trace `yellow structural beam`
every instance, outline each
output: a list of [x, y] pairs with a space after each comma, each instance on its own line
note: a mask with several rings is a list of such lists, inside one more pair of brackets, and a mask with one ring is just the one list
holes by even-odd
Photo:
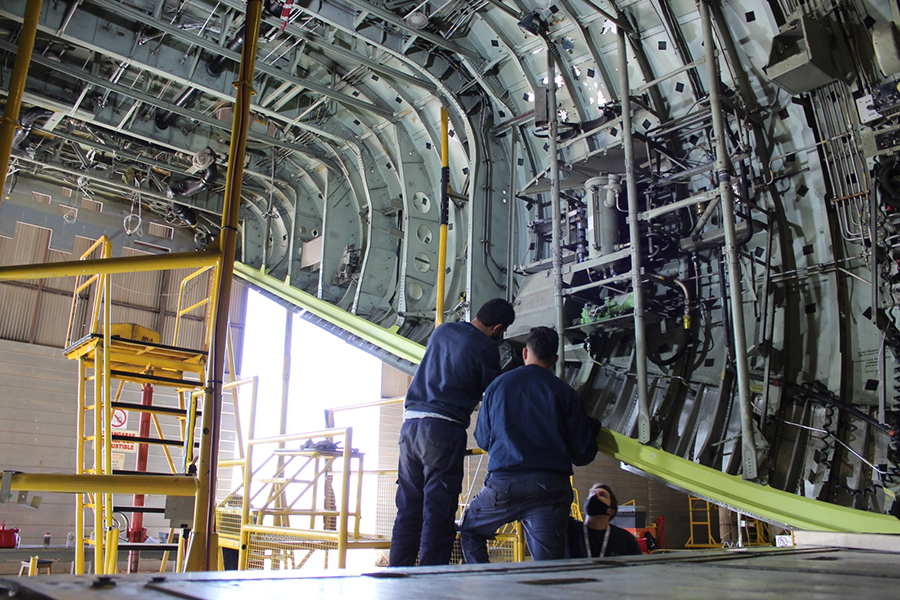
[[19, 265], [0, 268], [0, 281], [78, 276], [87, 276], [97, 274], [126, 273], [142, 272], [186, 268], [197, 268], [216, 264], [220, 256], [219, 252], [209, 250], [202, 252], [176, 253], [174, 254], [71, 261], [54, 263]]
[[264, 274], [258, 270], [236, 261], [234, 271], [237, 276], [254, 285], [316, 315], [369, 342], [399, 357], [418, 364], [424, 354], [425, 347], [399, 335], [393, 331], [386, 329], [337, 307], [308, 293], [293, 287], [289, 284]]
[[11, 477], [10, 491], [20, 491], [66, 493], [83, 493], [160, 494], [174, 496], [195, 496], [197, 491], [197, 480], [192, 476], [118, 475], [67, 474], [49, 473], [13, 473]]
[[892, 516], [853, 509], [807, 498], [744, 480], [740, 477], [726, 474], [640, 443], [636, 440], [603, 428], [597, 439], [600, 452], [643, 471], [691, 494], [759, 519], [801, 530], [817, 531], [900, 534], [900, 520]]
[[[28, 0], [26, 7], [12, 74], [10, 80], [4, 117], [0, 122], [0, 191], [4, 190], [11, 156], [12, 146], [18, 124], [19, 114], [36, 37], [37, 29], [42, 6], [42, 0]], [[0, 193], [0, 203], [4, 199]]]

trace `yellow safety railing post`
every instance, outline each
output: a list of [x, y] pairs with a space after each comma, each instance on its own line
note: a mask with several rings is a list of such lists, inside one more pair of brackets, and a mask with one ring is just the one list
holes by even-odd
[[[113, 475], [112, 456], [111, 419], [112, 415], [111, 396], [111, 366], [110, 362], [111, 348], [111, 275], [107, 274], [102, 276], [103, 292], [103, 390], [103, 419], [104, 473]], [[104, 498], [104, 509], [106, 520], [106, 525], [110, 530], [114, 526], [112, 493], [105, 493]]]
[[351, 468], [352, 434], [352, 428], [347, 428], [344, 443], [343, 455], [342, 486], [342, 493], [339, 522], [339, 549], [338, 568], [346, 568], [346, 560], [348, 529], [349, 495]]
[[[202, 267], [183, 278], [179, 288], [179, 293], [176, 311], [176, 316], [173, 340], [173, 345], [178, 346], [181, 322], [183, 316], [202, 306], [212, 303], [212, 297], [207, 297], [187, 308], [184, 308], [185, 294], [188, 283], [201, 276], [211, 269], [213, 269], [217, 266], [214, 264]], [[208, 349], [209, 346], [207, 338], [207, 344], [204, 350]], [[207, 331], [209, 330], [207, 323]]]
[[449, 215], [449, 157], [448, 114], [445, 108], [440, 108], [442, 157], [440, 215], [439, 252], [437, 270], [436, 301], [435, 327], [443, 323], [446, 267], [448, 229]]
[[119, 532], [118, 528], [112, 527], [107, 530], [106, 551], [106, 557], [104, 573], [107, 574], [116, 574], [117, 570], [118, 536]]
[[28, 574], [29, 577], [38, 575], [39, 556], [32, 556], [30, 559]]
[[[358, 459], [358, 468], [357, 489], [355, 510], [353, 514], [355, 518], [354, 531], [354, 538], [359, 538], [360, 532], [360, 524], [362, 513], [362, 493], [364, 470], [364, 458], [361, 454]], [[345, 468], [349, 469], [349, 464], [347, 464]]]
[[[86, 372], [84, 361], [81, 357], [78, 361], [78, 384], [77, 395], [78, 409], [76, 417], [76, 474], [82, 476], [85, 472], [85, 446], [86, 424], [86, 384], [85, 380]], [[84, 494], [78, 493], [76, 497], [75, 534], [75, 575], [81, 575], [84, 571]]]
[[184, 555], [185, 551], [186, 541], [182, 535], [180, 535], [178, 541], [175, 570], [176, 573], [183, 571], [184, 563]]

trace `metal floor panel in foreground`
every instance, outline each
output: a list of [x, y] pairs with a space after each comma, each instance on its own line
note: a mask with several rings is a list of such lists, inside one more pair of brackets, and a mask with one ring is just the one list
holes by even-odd
[[524, 600], [564, 597], [568, 600], [604, 596], [622, 598], [746, 599], [765, 597], [836, 599], [856, 597], [893, 597], [900, 585], [900, 574], [897, 569], [900, 552], [818, 547], [814, 548], [763, 548], [658, 554], [633, 558], [599, 559], [495, 565], [387, 570], [359, 575], [335, 572], [313, 576], [296, 576], [283, 572], [245, 572], [151, 575], [11, 578], [0, 581], [0, 588], [14, 586], [12, 597], [24, 600], [90, 600], [104, 598], [128, 598], [132, 600], [159, 600], [173, 598], [212, 600], [352, 598], [404, 600], [483, 599], [499, 595]]

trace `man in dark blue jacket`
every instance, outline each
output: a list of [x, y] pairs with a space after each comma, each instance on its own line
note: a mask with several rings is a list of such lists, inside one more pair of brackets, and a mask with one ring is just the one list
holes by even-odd
[[523, 521], [527, 545], [534, 561], [564, 558], [567, 523], [573, 496], [570, 481], [573, 464], [581, 466], [591, 463], [597, 452], [596, 436], [600, 428], [600, 422], [587, 416], [581, 400], [573, 388], [556, 376], [552, 371], [557, 359], [558, 336], [552, 328], [535, 326], [530, 332], [523, 354], [525, 365], [498, 377], [487, 389], [475, 430], [476, 442], [489, 453], [488, 471], [483, 488], [472, 501], [460, 526], [461, 544], [466, 563], [490, 562], [485, 542], [504, 524], [519, 520]]
[[430, 337], [425, 354], [407, 392], [404, 420], [400, 433], [400, 453], [396, 502], [397, 512], [392, 535], [389, 565], [394, 566], [413, 566], [419, 554], [419, 565], [445, 565], [449, 563], [456, 534], [455, 519], [463, 477], [463, 463], [470, 417], [488, 385], [500, 374], [500, 361], [496, 343], [515, 318], [514, 308], [507, 300], [493, 299], [484, 304], [472, 321], [441, 324]]

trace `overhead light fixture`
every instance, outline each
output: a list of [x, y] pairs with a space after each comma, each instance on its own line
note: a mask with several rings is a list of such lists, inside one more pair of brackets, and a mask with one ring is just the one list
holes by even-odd
[[415, 11], [406, 17], [407, 23], [412, 27], [416, 29], [422, 29], [426, 27], [429, 23], [429, 19], [423, 12]]
[[536, 35], [542, 35], [542, 33], [546, 31], [546, 24], [537, 12], [533, 12], [518, 22], [518, 25], [521, 30], [527, 34]]

